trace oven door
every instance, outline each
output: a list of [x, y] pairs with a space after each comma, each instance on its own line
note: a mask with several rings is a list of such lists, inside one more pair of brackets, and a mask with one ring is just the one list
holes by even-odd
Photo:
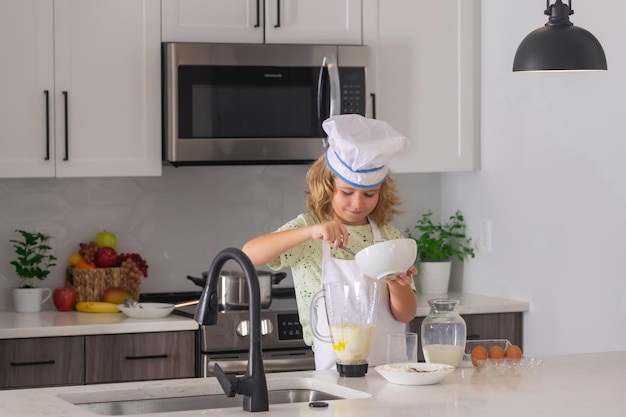
[[[313, 353], [311, 349], [308, 347], [283, 350], [263, 350], [263, 364], [265, 373], [314, 370], [315, 364]], [[214, 376], [214, 366], [217, 362], [226, 374], [244, 374], [248, 361], [248, 351], [242, 352], [225, 352], [205, 353], [200, 356], [202, 377], [210, 377]]]

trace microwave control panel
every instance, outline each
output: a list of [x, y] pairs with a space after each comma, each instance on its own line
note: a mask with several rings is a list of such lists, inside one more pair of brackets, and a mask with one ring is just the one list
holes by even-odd
[[350, 67], [346, 68], [339, 67], [340, 82], [341, 90], [341, 114], [358, 114], [365, 116], [366, 95], [365, 88], [365, 68], [354, 68]]

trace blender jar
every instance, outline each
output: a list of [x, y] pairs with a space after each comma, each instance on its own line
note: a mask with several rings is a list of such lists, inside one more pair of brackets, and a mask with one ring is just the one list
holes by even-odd
[[[314, 295], [311, 304], [311, 328], [314, 335], [318, 340], [332, 343], [333, 350], [337, 358], [337, 369], [341, 376], [363, 376], [367, 371], [368, 364], [367, 359], [373, 339], [377, 315], [379, 295], [379, 282], [353, 282], [347, 283], [333, 282], [324, 285], [322, 290]], [[320, 297], [324, 297], [325, 311], [328, 328], [330, 335], [321, 335], [317, 328], [318, 321], [313, 309]]]

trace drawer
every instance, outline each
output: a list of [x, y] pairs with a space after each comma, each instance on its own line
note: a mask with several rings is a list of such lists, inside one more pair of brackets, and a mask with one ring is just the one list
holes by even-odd
[[81, 335], [74, 337], [65, 337], [10, 339], [0, 341], [0, 388], [23, 388], [68, 385], [77, 385], [84, 384], [84, 339]]
[[85, 379], [87, 384], [143, 380], [185, 378], [195, 377], [195, 331], [181, 331], [179, 332], [166, 332], [85, 336]]

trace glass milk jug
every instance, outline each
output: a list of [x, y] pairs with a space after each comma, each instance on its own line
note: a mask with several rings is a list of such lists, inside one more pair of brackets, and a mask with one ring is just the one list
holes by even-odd
[[459, 300], [447, 299], [433, 299], [428, 301], [430, 308], [430, 312], [423, 321], [421, 327], [421, 336], [422, 348], [425, 360], [429, 363], [435, 363], [446, 364], [454, 366], [460, 366], [463, 357], [466, 343], [466, 324], [464, 320], [458, 313], [456, 309], [459, 303]]

